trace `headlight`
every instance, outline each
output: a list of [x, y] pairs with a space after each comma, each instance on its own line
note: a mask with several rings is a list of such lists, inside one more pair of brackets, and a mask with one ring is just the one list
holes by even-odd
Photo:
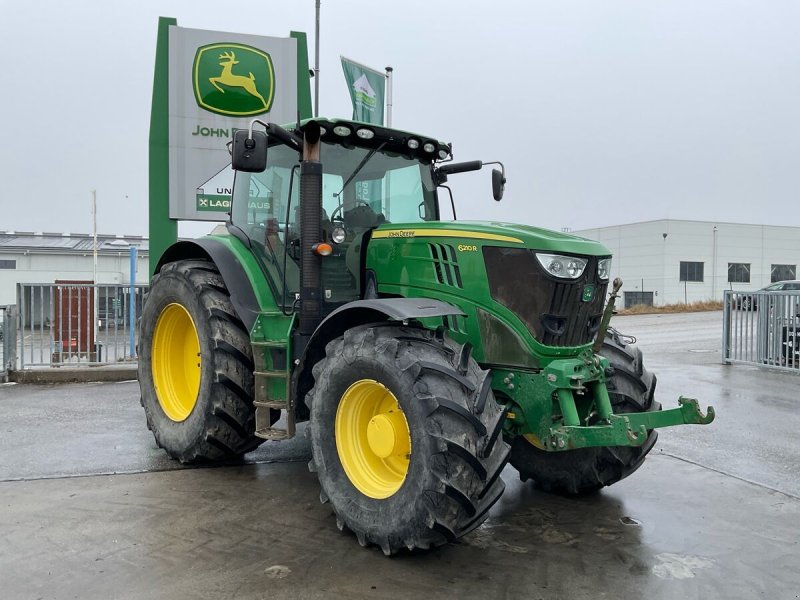
[[331, 235], [331, 239], [334, 243], [339, 244], [345, 241], [346, 237], [346, 230], [342, 226], [338, 226], [332, 229]]
[[604, 280], [608, 280], [610, 276], [611, 258], [607, 258], [598, 260], [598, 278]]
[[566, 279], [575, 279], [581, 276], [587, 264], [586, 260], [582, 258], [560, 255], [536, 253], [536, 258], [545, 270], [550, 274], [556, 277]]

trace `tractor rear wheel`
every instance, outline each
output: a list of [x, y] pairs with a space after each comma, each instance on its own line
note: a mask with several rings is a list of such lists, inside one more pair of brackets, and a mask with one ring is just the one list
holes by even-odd
[[199, 260], [186, 260], [167, 264], [154, 276], [143, 310], [140, 327], [138, 372], [141, 392], [141, 403], [145, 411], [147, 423], [158, 445], [172, 457], [186, 463], [235, 458], [256, 448], [263, 440], [254, 436], [255, 426], [253, 360], [248, 333], [234, 311], [226, 285], [212, 262]]
[[507, 461], [508, 447], [500, 435], [505, 413], [495, 401], [491, 388], [491, 377], [470, 357], [470, 347], [459, 346], [425, 329], [380, 324], [353, 328], [327, 345], [325, 358], [312, 368], [316, 384], [305, 399], [310, 408], [309, 428], [313, 457], [310, 467], [317, 472], [321, 486], [321, 501], [331, 503], [339, 529], [351, 529], [362, 545], [377, 544], [387, 556], [402, 549], [429, 548], [447, 543], [469, 532], [482, 523], [505, 488], [500, 473]]
[[[622, 446], [587, 448], [557, 452], [549, 452], [537, 448], [522, 435], [512, 439], [510, 462], [519, 472], [521, 481], [532, 480], [535, 486], [543, 491], [569, 495], [581, 495], [591, 493], [617, 482], [636, 471], [643, 463], [646, 456], [653, 447], [657, 438], [657, 431], [651, 430], [643, 446], [633, 447]], [[644, 368], [641, 350], [629, 344], [616, 331], [610, 330], [607, 334], [600, 354], [607, 358], [614, 370], [614, 375], [607, 380], [607, 386], [612, 405], [615, 413], [657, 411], [662, 408], [654, 399], [657, 377]]]

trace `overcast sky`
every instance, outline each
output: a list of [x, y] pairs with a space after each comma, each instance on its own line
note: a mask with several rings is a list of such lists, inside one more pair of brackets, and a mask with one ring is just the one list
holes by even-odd
[[[504, 220], [555, 228], [583, 228], [659, 218], [696, 219], [800, 226], [800, 3], [793, 1], [678, 0], [477, 2], [322, 0], [321, 115], [350, 117], [351, 107], [338, 56], [342, 54], [380, 69], [389, 64], [395, 68], [394, 126], [454, 142], [455, 160], [503, 160], [509, 173], [506, 197], [498, 206], [491, 198], [489, 170], [452, 177], [460, 218]], [[295, 29], [308, 32], [313, 65], [314, 1], [95, 1], [45, 2], [0, 0], [0, 49], [3, 89], [0, 99], [0, 230], [90, 232], [90, 189], [98, 192], [98, 230], [103, 233], [147, 234], [147, 144], [158, 16], [170, 16], [186, 27], [278, 36]]]

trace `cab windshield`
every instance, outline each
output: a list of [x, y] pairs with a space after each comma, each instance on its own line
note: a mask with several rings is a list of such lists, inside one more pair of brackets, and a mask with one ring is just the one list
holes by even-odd
[[[366, 232], [383, 223], [413, 223], [438, 220], [436, 189], [432, 179], [430, 164], [396, 154], [362, 148], [346, 148], [337, 144], [322, 143], [320, 159], [323, 165], [322, 220], [321, 241], [328, 241], [334, 248], [333, 254], [322, 261], [322, 281], [324, 302], [336, 305], [360, 298], [361, 241]], [[284, 145], [276, 145], [269, 148], [267, 169], [261, 173], [237, 172], [233, 191], [231, 221], [249, 237], [270, 278], [279, 299], [283, 296], [284, 306], [291, 305], [299, 288], [299, 158], [297, 152]], [[333, 229], [344, 229], [346, 240], [337, 244], [331, 241]]]

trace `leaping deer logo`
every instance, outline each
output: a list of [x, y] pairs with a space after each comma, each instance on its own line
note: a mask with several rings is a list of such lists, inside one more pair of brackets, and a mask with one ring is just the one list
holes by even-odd
[[209, 112], [221, 115], [239, 117], [258, 115], [268, 112], [272, 106], [275, 92], [275, 71], [270, 55], [261, 49], [237, 43], [214, 43], [197, 48], [192, 66], [192, 84], [195, 100], [200, 108]]
[[235, 53], [232, 51], [225, 52], [219, 56], [219, 65], [223, 68], [219, 76], [209, 78], [209, 82], [220, 92], [225, 93], [225, 89], [220, 84], [233, 88], [242, 88], [249, 94], [259, 99], [265, 108], [268, 108], [267, 103], [258, 91], [256, 87], [255, 78], [252, 72], [247, 76], [233, 74], [232, 67], [240, 62], [235, 59]]

